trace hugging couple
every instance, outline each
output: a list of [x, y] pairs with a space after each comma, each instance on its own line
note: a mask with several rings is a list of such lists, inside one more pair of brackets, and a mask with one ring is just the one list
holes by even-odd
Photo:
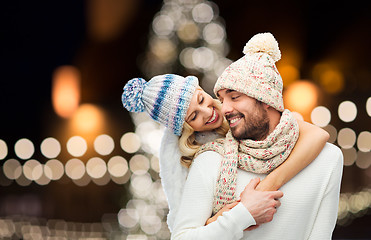
[[214, 99], [201, 88], [197, 78], [193, 76], [183, 77], [172, 74], [156, 76], [149, 81], [139, 78], [132, 79], [125, 85], [122, 100], [124, 107], [131, 112], [147, 112], [153, 119], [166, 127], [160, 150], [160, 175], [169, 206], [167, 222], [173, 239], [330, 239], [336, 223], [343, 162], [342, 154], [339, 148], [326, 142], [329, 136], [324, 130], [306, 122], [295, 119], [291, 112], [284, 108], [282, 96], [283, 82], [275, 64], [281, 57], [277, 42], [271, 33], [262, 33], [256, 35], [249, 40], [243, 50], [244, 56], [226, 68], [214, 86], [214, 92], [218, 99]]

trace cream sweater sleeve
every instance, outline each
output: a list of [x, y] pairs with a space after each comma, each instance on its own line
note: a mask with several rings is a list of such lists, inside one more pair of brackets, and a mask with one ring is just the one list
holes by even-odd
[[181, 202], [175, 222], [174, 230], [171, 239], [215, 239], [213, 240], [221, 239], [225, 240], [232, 239], [239, 239], [243, 237], [243, 231], [248, 227], [255, 224], [255, 221], [247, 209], [240, 203], [230, 211], [225, 213], [214, 222], [206, 226], [205, 223], [212, 213], [212, 205], [216, 181], [221, 161], [221, 156], [214, 152], [205, 152], [196, 158], [190, 170], [185, 186]]

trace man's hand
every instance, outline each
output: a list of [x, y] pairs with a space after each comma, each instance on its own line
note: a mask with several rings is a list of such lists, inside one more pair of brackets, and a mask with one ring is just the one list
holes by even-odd
[[266, 191], [262, 192], [256, 190], [256, 187], [259, 183], [261, 179], [257, 178], [256, 179], [252, 179], [241, 194], [240, 196], [240, 200], [243, 204], [249, 211], [255, 220], [257, 225], [272, 221], [273, 217], [277, 210], [277, 209], [281, 204], [279, 198], [283, 197], [283, 193], [280, 191]]

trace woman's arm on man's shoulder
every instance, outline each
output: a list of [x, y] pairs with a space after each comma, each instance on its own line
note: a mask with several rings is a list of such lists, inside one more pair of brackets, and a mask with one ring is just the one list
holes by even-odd
[[295, 176], [303, 169], [311, 163], [319, 154], [322, 150], [326, 143], [329, 138], [329, 134], [326, 131], [319, 127], [304, 121], [297, 120], [299, 127], [299, 137], [296, 144], [287, 160], [284, 162], [277, 168], [273, 171], [258, 185], [257, 190], [266, 191], [278, 190], [281, 187]]

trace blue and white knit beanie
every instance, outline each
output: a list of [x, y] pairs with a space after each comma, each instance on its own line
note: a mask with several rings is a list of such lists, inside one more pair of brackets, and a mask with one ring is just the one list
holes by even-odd
[[175, 135], [179, 136], [181, 135], [186, 114], [191, 100], [196, 89], [199, 85], [197, 77], [192, 76], [184, 77], [173, 74], [167, 74], [154, 77], [148, 82], [141, 78], [134, 78], [127, 83], [123, 89], [122, 100], [123, 105], [129, 112], [142, 112], [146, 110], [152, 119], [162, 124], [166, 127], [172, 130]]

